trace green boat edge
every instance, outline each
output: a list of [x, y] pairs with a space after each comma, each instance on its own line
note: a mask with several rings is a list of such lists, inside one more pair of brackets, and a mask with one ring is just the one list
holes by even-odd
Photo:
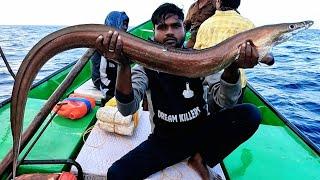
[[[257, 132], [249, 140], [244, 143], [233, 152], [221, 163], [227, 179], [304, 179], [318, 179], [320, 176], [320, 149], [290, 122], [285, 118], [249, 84], [245, 91], [244, 102], [254, 104], [261, 110], [263, 120]], [[43, 104], [47, 100], [55, 89], [61, 83], [68, 73], [74, 63], [65, 67], [37, 83], [31, 89], [28, 96], [31, 100], [36, 99], [43, 100]], [[71, 93], [82, 84], [91, 78], [91, 61], [85, 67], [80, 74], [68, 89], [63, 98], [67, 97]], [[130, 30], [131, 34], [146, 40], [153, 36], [153, 27], [150, 21], [148, 21]], [[55, 165], [44, 167], [41, 172], [52, 172], [69, 170], [67, 166]], [[74, 149], [69, 158], [75, 158], [84, 142], [80, 141], [75, 144]], [[0, 117], [4, 109], [8, 110], [11, 101], [10, 98], [0, 104]], [[93, 111], [83, 128], [85, 129], [92, 125], [96, 121]], [[23, 169], [21, 165], [20, 170], [22, 173], [33, 172], [32, 168], [27, 168]], [[54, 119], [59, 121], [59, 116]]]

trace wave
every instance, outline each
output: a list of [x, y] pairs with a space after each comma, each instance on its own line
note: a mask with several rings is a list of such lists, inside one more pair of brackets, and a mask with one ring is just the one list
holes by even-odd
[[[309, 29], [295, 36], [290, 40], [273, 48], [273, 52], [276, 61], [274, 65], [270, 67], [263, 65], [253, 69], [247, 69], [246, 71], [250, 84], [284, 115], [288, 120], [292, 122], [311, 139], [320, 146], [320, 103], [320, 30]], [[0, 44], [5, 54], [15, 73], [17, 71], [21, 62], [31, 48], [42, 38], [50, 33], [62, 28], [64, 26], [0, 26]], [[37, 81], [71, 62], [80, 58], [84, 50], [71, 50], [56, 56], [43, 67], [36, 79]], [[13, 81], [4, 67], [0, 62], [0, 102], [10, 96]]]

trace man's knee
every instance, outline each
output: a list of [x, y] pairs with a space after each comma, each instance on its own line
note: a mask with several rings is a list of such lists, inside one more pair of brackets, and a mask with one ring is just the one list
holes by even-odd
[[253, 121], [253, 123], [257, 124], [261, 124], [260, 123], [262, 119], [261, 117], [261, 113], [259, 109], [254, 105], [250, 104], [244, 104], [245, 108], [246, 106], [246, 111], [247, 111], [249, 116], [248, 117], [249, 119]]
[[248, 133], [252, 135], [258, 128], [261, 121], [262, 120], [260, 111], [255, 105], [249, 104], [242, 104], [242, 110], [244, 113], [246, 118], [245, 122], [249, 132]]
[[107, 175], [107, 179], [110, 180], [126, 179], [128, 177], [125, 177], [126, 173], [125, 172], [124, 174], [125, 170], [123, 170], [119, 164], [115, 163], [108, 169]]
[[137, 166], [132, 163], [132, 162], [121, 159], [112, 164], [112, 165], [108, 170], [107, 175], [107, 179], [110, 180], [125, 180], [127, 179], [134, 180], [145, 179], [143, 178], [145, 175], [141, 170], [137, 169]]

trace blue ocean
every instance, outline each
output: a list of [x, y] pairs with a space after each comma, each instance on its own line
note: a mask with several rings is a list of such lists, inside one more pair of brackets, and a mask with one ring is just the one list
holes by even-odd
[[[277, 62], [272, 66], [261, 65], [256, 68], [246, 70], [250, 84], [261, 94], [285, 117], [295, 125], [308, 137], [316, 144], [320, 147], [320, 29], [312, 29], [301, 32], [290, 40], [273, 48], [272, 52]], [[14, 72], [16, 73], [22, 60], [33, 46], [42, 38], [50, 33], [62, 28], [62, 26], [6, 26], [0, 25], [0, 44]], [[43, 66], [35, 80], [38, 81], [54, 72], [64, 66], [80, 58], [86, 49], [74, 49], [60, 54], [56, 56]], [[13, 80], [6, 68], [4, 63], [0, 58], [0, 102], [10, 97], [13, 84]]]

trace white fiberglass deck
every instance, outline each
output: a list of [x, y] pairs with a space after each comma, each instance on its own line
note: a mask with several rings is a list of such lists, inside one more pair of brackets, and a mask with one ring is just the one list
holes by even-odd
[[[96, 124], [86, 141], [76, 160], [82, 167], [85, 175], [85, 179], [105, 179], [107, 172], [108, 168], [112, 165], [112, 163], [121, 157], [134, 148], [147, 138], [151, 131], [151, 127], [149, 119], [149, 112], [143, 111], [139, 111], [139, 122], [137, 127], [134, 132], [133, 136], [123, 136], [102, 131]], [[187, 159], [181, 162], [156, 173], [147, 178], [151, 180], [166, 179], [178, 179], [185, 180], [190, 179], [194, 180], [201, 179], [194, 170], [190, 168], [187, 164]], [[218, 165], [212, 169], [212, 170], [219, 174], [225, 179], [220, 165]], [[76, 172], [76, 168], [73, 167], [71, 171]]]

